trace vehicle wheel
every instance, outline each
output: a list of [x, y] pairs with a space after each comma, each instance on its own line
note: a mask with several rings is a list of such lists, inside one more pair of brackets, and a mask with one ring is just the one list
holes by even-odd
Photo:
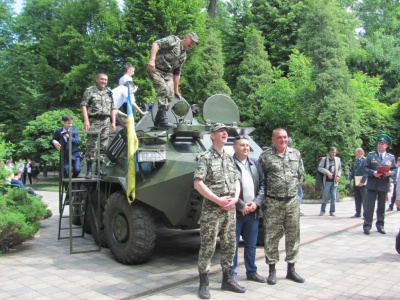
[[[88, 214], [90, 215], [89, 219], [90, 229], [93, 237], [96, 243], [102, 247], [107, 248], [108, 246], [107, 241], [105, 236], [104, 212], [105, 206], [107, 201], [103, 193], [100, 193], [100, 213], [98, 221], [97, 218], [98, 218], [97, 213], [98, 208], [97, 201], [98, 201], [97, 196], [97, 190], [94, 189], [91, 194], [92, 202], [89, 202], [88, 207]], [[99, 227], [97, 231], [96, 224], [96, 219]]]
[[85, 224], [84, 231], [86, 233], [91, 233], [90, 224], [89, 220], [90, 216], [88, 215], [86, 216], [87, 218], [86, 222], [84, 222], [86, 203], [88, 200], [88, 189], [91, 187], [88, 187], [85, 183], [81, 183], [77, 189], [84, 191], [84, 192], [75, 193], [75, 195], [73, 198], [73, 203], [74, 215], [72, 221], [73, 225], [81, 225]]
[[264, 246], [264, 231], [263, 222], [263, 218], [260, 217], [259, 220], [258, 233], [257, 240], [257, 244], [255, 245], [260, 246]]
[[139, 203], [134, 202], [133, 204], [129, 205], [125, 194], [121, 192], [116, 192], [110, 196], [106, 206], [105, 215], [105, 225], [106, 235], [109, 247], [112, 253], [118, 262], [125, 264], [138, 264], [146, 262], [151, 255], [155, 245], [155, 225], [154, 218], [150, 209]]

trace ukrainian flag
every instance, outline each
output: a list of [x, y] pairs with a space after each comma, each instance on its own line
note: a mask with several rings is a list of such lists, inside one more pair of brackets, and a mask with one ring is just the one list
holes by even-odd
[[134, 154], [138, 148], [138, 141], [137, 136], [135, 130], [135, 123], [133, 114], [130, 89], [130, 85], [128, 85], [127, 111], [127, 135], [128, 139], [127, 152], [128, 167], [127, 180], [127, 186], [126, 190], [128, 202], [131, 204], [135, 200], [136, 190], [136, 169], [135, 158]]

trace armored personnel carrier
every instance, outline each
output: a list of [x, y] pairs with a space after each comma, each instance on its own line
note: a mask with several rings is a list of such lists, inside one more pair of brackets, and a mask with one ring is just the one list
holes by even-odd
[[[239, 109], [232, 99], [224, 95], [213, 95], [205, 103], [203, 109], [204, 124], [200, 124], [194, 117], [191, 107], [185, 99], [174, 99], [167, 114], [169, 121], [175, 123], [178, 127], [165, 130], [155, 128], [153, 122], [157, 109], [157, 103], [136, 125], [139, 147], [136, 153], [137, 168], [136, 175], [136, 198], [132, 204], [128, 203], [126, 196], [127, 173], [126, 152], [126, 129], [120, 129], [109, 144], [107, 155], [107, 162], [101, 169], [108, 175], [100, 177], [98, 183], [82, 183], [81, 189], [87, 190], [87, 196], [93, 195], [87, 203], [92, 206], [88, 211], [86, 223], [90, 224], [91, 231], [96, 242], [104, 247], [109, 247], [116, 260], [124, 264], [137, 264], [146, 262], [152, 254], [156, 238], [155, 229], [160, 225], [175, 229], [198, 229], [203, 198], [193, 187], [193, 173], [196, 167], [198, 156], [211, 146], [209, 129], [213, 123], [223, 123], [230, 126], [229, 138], [224, 150], [232, 154], [234, 137], [240, 134], [249, 135], [255, 128], [239, 127]], [[252, 157], [258, 158], [262, 150], [249, 136]], [[96, 189], [100, 189], [100, 211], [98, 211], [97, 194]]]

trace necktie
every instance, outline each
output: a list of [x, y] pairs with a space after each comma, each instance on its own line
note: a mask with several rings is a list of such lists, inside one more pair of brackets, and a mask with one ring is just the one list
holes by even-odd
[[380, 158], [382, 161], [383, 156], [384, 155], [380, 154]]

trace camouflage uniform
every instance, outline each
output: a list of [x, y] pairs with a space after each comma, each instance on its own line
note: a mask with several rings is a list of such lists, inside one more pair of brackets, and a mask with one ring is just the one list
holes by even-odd
[[186, 59], [186, 51], [183, 47], [182, 42], [178, 37], [172, 35], [155, 41], [158, 43], [159, 49], [156, 55], [155, 64], [155, 70], [152, 72], [148, 72], [148, 75], [153, 84], [154, 89], [156, 90], [157, 96], [156, 101], [158, 101], [159, 108], [166, 110], [168, 110], [169, 104], [174, 98], [174, 84], [173, 75], [180, 75], [182, 66]]
[[[110, 131], [109, 127], [111, 111], [115, 108], [111, 90], [107, 88], [103, 90], [99, 90], [95, 85], [86, 89], [82, 99], [81, 106], [86, 106], [90, 127], [90, 131], [101, 131], [100, 138], [100, 153], [104, 155], [108, 144], [109, 132]], [[97, 156], [97, 135], [89, 134], [87, 141], [86, 153], [85, 154], [87, 161], [93, 162]]]
[[304, 172], [302, 159], [299, 151], [288, 146], [284, 155], [278, 153], [274, 147], [264, 150], [259, 159], [265, 174], [266, 196], [263, 202], [264, 224], [265, 235], [264, 238], [264, 246], [267, 264], [276, 264], [279, 260], [279, 254], [278, 247], [280, 239], [285, 235], [286, 262], [293, 263], [298, 260], [298, 256], [300, 241], [300, 227], [298, 197], [297, 192], [303, 177]]
[[[218, 234], [220, 234], [221, 258], [221, 267], [225, 271], [232, 267], [232, 263], [236, 248], [236, 209], [234, 207], [228, 211], [223, 210], [219, 205], [209, 200], [203, 199], [202, 212], [200, 220], [200, 231], [201, 243], [199, 252], [198, 267], [199, 273], [206, 273], [210, 270], [211, 264], [211, 259], [215, 251]], [[225, 152], [219, 154], [212, 146], [199, 160], [197, 167], [194, 173], [194, 178], [198, 178], [202, 179], [207, 187], [216, 194], [225, 195], [235, 195], [235, 181], [240, 179], [240, 174], [236, 167], [232, 157]]]

